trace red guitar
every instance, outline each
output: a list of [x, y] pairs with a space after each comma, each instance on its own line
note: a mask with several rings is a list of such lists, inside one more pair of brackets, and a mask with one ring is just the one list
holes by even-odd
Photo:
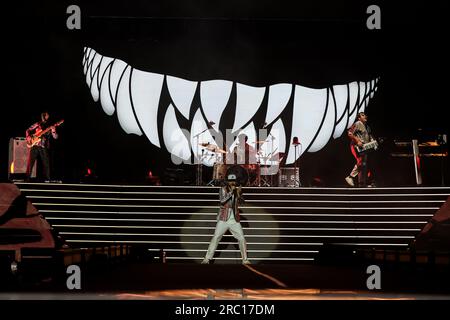
[[65, 122], [63, 121], [65, 120], [60, 120], [60, 121], [49, 127], [44, 130], [41, 130], [34, 133], [34, 134], [27, 137], [27, 147], [30, 148], [40, 143], [42, 136], [49, 132], [53, 128], [58, 126]]

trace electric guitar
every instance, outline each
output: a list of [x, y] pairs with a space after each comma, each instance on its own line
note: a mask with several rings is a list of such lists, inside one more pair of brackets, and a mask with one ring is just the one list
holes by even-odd
[[39, 144], [42, 139], [42, 136], [51, 131], [53, 127], [56, 127], [64, 123], [64, 120], [60, 120], [60, 121], [49, 127], [43, 130], [38, 131], [34, 133], [34, 134], [27, 137], [27, 147], [30, 148], [38, 144]]

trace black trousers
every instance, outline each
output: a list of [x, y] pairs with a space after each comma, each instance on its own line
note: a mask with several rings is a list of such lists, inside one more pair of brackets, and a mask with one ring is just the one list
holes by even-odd
[[368, 183], [368, 156], [367, 154], [363, 154], [361, 158], [361, 168], [358, 177], [358, 186], [361, 187], [366, 187]]
[[[50, 180], [50, 165], [49, 154], [48, 149], [43, 147], [37, 146], [33, 146], [30, 151], [29, 160], [28, 158], [27, 175], [27, 179], [29, 179], [31, 175], [32, 169], [36, 161], [36, 160], [40, 160], [42, 171], [41, 170], [42, 175], [45, 180]], [[39, 173], [36, 174], [39, 176]]]

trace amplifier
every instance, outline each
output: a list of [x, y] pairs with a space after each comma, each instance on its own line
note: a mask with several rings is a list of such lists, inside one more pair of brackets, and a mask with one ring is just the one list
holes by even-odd
[[299, 187], [301, 186], [299, 176], [299, 168], [287, 167], [282, 167], [281, 169], [280, 167], [279, 178], [279, 187]]
[[[27, 146], [26, 138], [21, 137], [14, 138], [10, 138], [9, 143], [9, 148], [8, 177], [10, 180], [15, 179], [20, 177], [24, 178], [26, 173], [28, 163], [28, 159], [30, 150]], [[37, 160], [32, 171], [31, 177], [36, 177], [36, 170]]]

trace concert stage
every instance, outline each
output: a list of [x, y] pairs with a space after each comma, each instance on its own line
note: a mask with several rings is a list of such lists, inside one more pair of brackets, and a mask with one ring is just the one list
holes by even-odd
[[[246, 203], [242, 210], [242, 223], [247, 241], [249, 258], [253, 264], [281, 264], [312, 263], [317, 260], [322, 261], [323, 255], [338, 251], [342, 253], [342, 257], [351, 258], [352, 252], [362, 249], [395, 250], [405, 250], [450, 195], [450, 187], [356, 188], [260, 188], [244, 188]], [[19, 188], [72, 249], [117, 244], [125, 244], [145, 249], [158, 261], [161, 249], [165, 252], [168, 263], [199, 263], [204, 256], [215, 227], [218, 208], [218, 187], [122, 185], [15, 183]], [[228, 232], [222, 239], [215, 256], [215, 263], [240, 263], [240, 253], [235, 239]]]
[[[10, 278], [1, 292], [16, 292], [12, 295], [0, 294], [0, 299], [36, 299], [153, 300], [157, 299], [310, 300], [448, 299], [450, 257], [448, 252], [418, 253], [411, 250], [414, 240], [439, 209], [447, 208], [448, 204], [444, 205], [450, 194], [450, 187], [357, 188], [244, 188], [246, 204], [243, 208], [242, 222], [248, 245], [248, 256], [253, 265], [242, 265], [237, 242], [229, 233], [224, 236], [211, 265], [200, 265], [214, 230], [218, 207], [217, 187], [28, 183], [15, 183], [23, 196], [38, 210], [69, 247], [50, 249], [22, 249], [22, 261], [18, 263], [20, 277]], [[66, 268], [70, 265], [79, 265], [82, 271], [81, 291], [68, 291]], [[373, 291], [367, 289], [368, 265], [378, 265], [382, 270], [381, 290]], [[17, 189], [12, 184], [2, 186], [3, 190]], [[45, 254], [53, 260], [44, 263]], [[21, 207], [18, 200], [11, 205]]]

